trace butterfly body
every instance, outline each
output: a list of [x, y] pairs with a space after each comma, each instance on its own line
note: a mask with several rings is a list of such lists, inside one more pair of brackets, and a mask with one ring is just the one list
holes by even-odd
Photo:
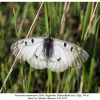
[[53, 42], [54, 42], [51, 36], [50, 36], [46, 38], [44, 38], [43, 43], [43, 54], [45, 58], [45, 59], [49, 60], [52, 56], [54, 52]]
[[[23, 39], [16, 42], [12, 44], [11, 48], [12, 52], [15, 56], [17, 56], [18, 59], [21, 59], [28, 62], [33, 68], [37, 69], [41, 69], [48, 68], [55, 72], [62, 72], [68, 68], [68, 67], [77, 66], [81, 64], [81, 61], [78, 55], [79, 52], [79, 54], [82, 60], [82, 62], [85, 62], [88, 58], [89, 56], [87, 52], [80, 47], [72, 43], [57, 39], [55, 39], [50, 36], [46, 37], [35, 37]], [[77, 48], [77, 51], [74, 49]], [[78, 53], [77, 52], [78, 50]]]

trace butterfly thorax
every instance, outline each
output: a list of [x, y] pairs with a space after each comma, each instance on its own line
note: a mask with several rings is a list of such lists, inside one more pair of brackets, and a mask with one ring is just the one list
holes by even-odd
[[54, 42], [52, 38], [53, 37], [48, 36], [50, 37], [45, 38], [44, 40], [43, 47], [43, 51], [44, 57], [48, 60], [51, 58], [54, 52], [53, 43]]

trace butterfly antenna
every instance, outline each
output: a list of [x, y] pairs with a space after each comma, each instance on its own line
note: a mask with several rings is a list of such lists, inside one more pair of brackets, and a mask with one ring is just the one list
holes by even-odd
[[43, 29], [42, 27], [41, 30], [46, 33], [46, 34], [48, 37], [48, 33], [50, 36], [49, 32], [48, 31]]

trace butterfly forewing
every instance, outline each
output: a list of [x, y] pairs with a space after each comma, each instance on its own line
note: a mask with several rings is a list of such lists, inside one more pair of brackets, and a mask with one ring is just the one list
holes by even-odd
[[28, 38], [20, 40], [19, 41], [12, 44], [11, 49], [14, 55], [18, 57], [20, 59], [22, 59], [26, 61], [27, 60], [32, 58], [38, 46], [43, 42], [43, 38], [39, 38], [41, 37], [37, 38]]

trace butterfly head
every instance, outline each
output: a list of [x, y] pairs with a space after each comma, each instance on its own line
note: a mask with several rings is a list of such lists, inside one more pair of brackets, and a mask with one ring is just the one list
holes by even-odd
[[48, 38], [52, 38], [52, 34], [49, 34]]

